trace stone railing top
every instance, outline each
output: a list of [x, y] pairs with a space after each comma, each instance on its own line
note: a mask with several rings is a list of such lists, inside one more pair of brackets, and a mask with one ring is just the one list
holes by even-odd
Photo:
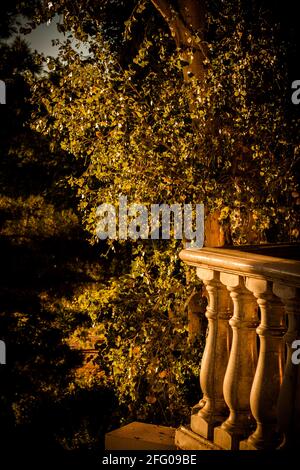
[[221, 271], [238, 274], [242, 274], [253, 277], [263, 278], [269, 280], [274, 280], [285, 283], [291, 286], [300, 287], [300, 261], [298, 260], [299, 246], [295, 246], [296, 250], [296, 255], [292, 257], [297, 259], [289, 259], [282, 257], [283, 249], [286, 246], [288, 254], [290, 245], [279, 245], [278, 246], [281, 257], [272, 256], [265, 253], [276, 253], [276, 245], [258, 246], [246, 246], [227, 248], [219, 248], [185, 249], [180, 252], [180, 258], [188, 265], [199, 267], [205, 267]]

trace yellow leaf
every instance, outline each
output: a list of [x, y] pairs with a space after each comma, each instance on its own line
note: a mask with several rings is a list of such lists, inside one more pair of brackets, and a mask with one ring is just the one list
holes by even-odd
[[162, 379], [166, 377], [167, 375], [167, 371], [165, 370], [159, 373], [159, 378], [163, 378]]
[[154, 404], [157, 400], [155, 396], [147, 396], [146, 399], [147, 403], [152, 404]]

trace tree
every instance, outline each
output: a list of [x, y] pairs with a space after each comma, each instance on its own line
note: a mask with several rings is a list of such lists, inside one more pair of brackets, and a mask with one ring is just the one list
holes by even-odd
[[[65, 12], [63, 30], [71, 28], [78, 39], [85, 40], [101, 30], [103, 37], [109, 41], [111, 50], [115, 52], [122, 67], [127, 69], [139, 52], [145, 53], [146, 35], [151, 43], [151, 35], [157, 25], [167, 36], [167, 30], [175, 40], [176, 51], [187, 86], [184, 92], [193, 122], [193, 134], [200, 148], [196, 158], [205, 167], [202, 180], [215, 181], [221, 192], [215, 191], [216, 197], [204, 197], [207, 213], [211, 215], [207, 222], [207, 244], [223, 244], [237, 241], [235, 226], [239, 225], [240, 241], [265, 241], [279, 236], [289, 240], [297, 236], [297, 197], [298, 191], [297, 170], [298, 152], [295, 137], [297, 130], [297, 122], [291, 118], [293, 113], [288, 103], [290, 99], [289, 91], [287, 52], [289, 45], [285, 44], [273, 17], [266, 9], [268, 2], [262, 0], [208, 3], [202, 0], [152, 1], [143, 0], [128, 2], [83, 2], [75, 11], [70, 1], [66, 0], [43, 11], [43, 18], [49, 18], [56, 12]], [[271, 202], [272, 211], [265, 215], [257, 213], [257, 207], [263, 204], [259, 193], [267, 194], [273, 177], [275, 187], [272, 196], [263, 198], [267, 206]], [[283, 193], [279, 194], [276, 168], [283, 165], [287, 183], [281, 182]], [[284, 221], [285, 235], [276, 234], [276, 226], [286, 218], [294, 221], [288, 230]], [[225, 183], [231, 202], [224, 200], [223, 191], [219, 187]], [[228, 156], [214, 157], [204, 163], [207, 155], [225, 153], [225, 148]], [[249, 115], [255, 121], [255, 114], [261, 118], [261, 125], [249, 123]], [[267, 124], [268, 119], [276, 122], [276, 129]], [[216, 236], [210, 240], [212, 227], [216, 228]], [[170, 51], [172, 47], [170, 40], [164, 37]], [[125, 35], [122, 40], [122, 26], [125, 21]], [[268, 147], [262, 145], [267, 134]], [[199, 98], [202, 102], [203, 112], [199, 110]], [[243, 116], [239, 122], [236, 118], [239, 112]], [[257, 27], [254, 23], [253, 18], [259, 18]], [[277, 113], [276, 120], [272, 118], [273, 110]], [[241, 187], [240, 181], [249, 182]], [[259, 148], [255, 147], [255, 141], [259, 141]], [[256, 90], [264, 91], [255, 96]], [[167, 23], [165, 29], [161, 18]], [[227, 146], [231, 138], [233, 145]], [[262, 222], [259, 229], [258, 219]], [[250, 183], [248, 175], [252, 175]]]
[[[255, 233], [257, 241], [290, 241], [298, 238], [299, 202], [297, 122], [289, 111], [286, 86], [287, 81], [285, 48], [276, 26], [260, 8], [260, 2], [216, 2], [214, 7], [191, 14], [200, 2], [131, 2], [84, 2], [75, 9], [66, 1], [57, 6], [66, 12], [61, 30], [71, 30], [80, 42], [86, 42], [90, 49], [89, 57], [81, 57], [70, 38], [62, 45], [59, 58], [47, 60], [50, 73], [38, 79], [28, 77], [34, 92], [35, 111], [32, 120], [33, 128], [51, 141], [59, 143], [63, 151], [75, 158], [82, 170], [69, 178], [69, 182], [77, 191], [82, 222], [96, 243], [97, 206], [105, 201], [118, 206], [119, 194], [128, 195], [129, 201], [147, 203], [204, 202], [209, 211], [216, 214], [235, 244], [248, 242], [248, 232]], [[100, 329], [99, 362], [105, 365], [108, 378], [113, 381], [125, 415], [132, 418], [158, 420], [173, 423], [188, 405], [187, 379], [197, 375], [191, 359], [201, 356], [201, 347], [187, 347], [186, 300], [195, 294], [187, 272], [178, 259], [179, 241], [138, 242], [108, 241], [106, 247], [112, 259], [102, 286], [86, 291], [78, 300], [88, 311], [94, 326]], [[44, 18], [53, 15], [54, 5], [44, 13]], [[111, 7], [121, 6], [113, 18]], [[131, 6], [134, 10], [129, 21], [127, 16]], [[250, 21], [254, 15], [259, 22]], [[169, 32], [175, 34], [175, 43]], [[161, 342], [162, 331], [166, 340]]]
[[[174, 2], [166, 0], [152, 0], [152, 2], [167, 22], [181, 57], [185, 64], [183, 68], [185, 81], [194, 76], [205, 88], [207, 77], [207, 67], [211, 66], [208, 56], [207, 39], [209, 12], [207, 2], [200, 0], [178, 0]], [[261, 21], [267, 20], [259, 15], [259, 8], [266, 5], [262, 2], [247, 2], [240, 1], [232, 3], [227, 2], [227, 8], [221, 4], [225, 2], [216, 2], [225, 21], [222, 26], [225, 31], [230, 16], [237, 21], [238, 34], [236, 48], [238, 41], [242, 41], [248, 32], [250, 40], [249, 45], [258, 39], [257, 52], [259, 56], [259, 47], [264, 46], [262, 37], [257, 37], [245, 22], [259, 16]], [[262, 240], [259, 236], [251, 233], [255, 228], [254, 220], [257, 216], [249, 206], [246, 210], [252, 226], [247, 225], [242, 229], [244, 240], [249, 242]], [[240, 134], [234, 137], [236, 150], [231, 149], [233, 154], [238, 152], [247, 158], [254, 146], [250, 146]], [[222, 230], [217, 224], [219, 235], [209, 234], [206, 239], [207, 245], [223, 245], [226, 240], [222, 236]], [[240, 92], [240, 86], [244, 88], [243, 92], [245, 96], [249, 87], [249, 77], [246, 78], [246, 68], [242, 66], [244, 83], [235, 82], [236, 90], [231, 90], [236, 97]], [[287, 79], [287, 75], [281, 70], [280, 55], [275, 52], [275, 43], [273, 51], [265, 51], [274, 57], [277, 62], [276, 72], [279, 80]], [[296, 159], [289, 155], [289, 160], [293, 167], [290, 172], [290, 181], [295, 181], [291, 185], [292, 192], [297, 195], [295, 176], [296, 170], [294, 166]], [[222, 125], [218, 119], [212, 122], [215, 131], [223, 133]], [[241, 156], [234, 157], [236, 161], [232, 162], [232, 177], [235, 178], [237, 166], [237, 158], [241, 161]], [[212, 222], [220, 221], [220, 213], [217, 211], [212, 213]], [[272, 66], [274, 62], [265, 60], [263, 65], [265, 69]], [[250, 60], [246, 62], [246, 67], [252, 66], [253, 52], [252, 57], [248, 54]], [[207, 232], [211, 229], [211, 221], [207, 219]], [[269, 28], [269, 33], [274, 41], [274, 32]], [[287, 117], [282, 108], [283, 113], [281, 117], [284, 121]], [[238, 55], [231, 55], [233, 60], [238, 60]], [[260, 87], [267, 86], [267, 83], [260, 83]], [[292, 198], [288, 207], [292, 210]], [[244, 99], [244, 106], [250, 106]], [[297, 227], [293, 234], [299, 234]], [[222, 87], [224, 83], [220, 81], [218, 85]], [[293, 124], [295, 131], [297, 126], [295, 122]], [[284, 109], [284, 102], [279, 104]], [[235, 183], [239, 186], [238, 177]], [[225, 55], [231, 52], [223, 51]], [[251, 86], [259, 85], [254, 82]], [[272, 171], [271, 167], [265, 171]], [[276, 133], [273, 131], [273, 140]], [[286, 122], [280, 124], [286, 126]], [[297, 153], [297, 145], [294, 149]], [[246, 43], [243, 50], [247, 48]], [[218, 75], [215, 70], [215, 77]], [[197, 98], [192, 94], [192, 98]], [[259, 173], [263, 174], [264, 170]]]

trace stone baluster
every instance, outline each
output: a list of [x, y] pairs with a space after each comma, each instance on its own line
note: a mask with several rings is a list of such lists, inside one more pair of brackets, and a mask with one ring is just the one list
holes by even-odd
[[226, 285], [231, 297], [233, 301], [233, 316], [229, 322], [232, 328], [232, 344], [229, 361], [224, 380], [224, 397], [230, 411], [228, 419], [219, 427], [215, 428], [214, 435], [214, 443], [225, 449], [237, 450], [241, 439], [248, 433], [251, 425], [250, 393], [256, 368], [257, 360], [256, 328], [258, 324], [258, 306], [253, 294], [246, 289], [243, 277], [238, 275], [221, 273], [220, 278], [221, 282]]
[[278, 407], [278, 417], [279, 429], [283, 434], [283, 440], [279, 448], [289, 449], [287, 448], [299, 447], [300, 443], [300, 364], [293, 363], [293, 342], [300, 339], [300, 290], [281, 283], [274, 283], [273, 288], [274, 294], [280, 298], [284, 305], [285, 311], [288, 321], [288, 330], [284, 338], [287, 345], [287, 354], [286, 363], [283, 380], [279, 394]]
[[277, 405], [280, 387], [282, 381], [284, 364], [284, 345], [283, 336], [285, 331], [284, 312], [282, 304], [278, 298], [272, 293], [272, 283], [263, 279], [247, 278], [246, 282], [246, 286], [255, 296], [260, 307], [261, 321], [257, 330], [260, 340], [260, 344], [259, 357], [250, 397], [251, 410], [256, 422], [256, 429], [247, 441], [243, 441], [240, 445], [241, 449], [255, 450], [276, 448], [278, 444], [279, 438], [277, 427]]
[[222, 387], [229, 355], [230, 341], [230, 333], [228, 321], [231, 315], [230, 306], [230, 299], [227, 291], [221, 283], [219, 279], [220, 273], [211, 269], [201, 268], [197, 268], [197, 276], [202, 280], [208, 293], [209, 299], [208, 305], [206, 311], [206, 316], [208, 320], [208, 334], [201, 364], [200, 381], [203, 397], [199, 404], [194, 407], [192, 411], [191, 422], [191, 429], [196, 433], [212, 441], [214, 427], [219, 423], [223, 421], [227, 409], [224, 401]]

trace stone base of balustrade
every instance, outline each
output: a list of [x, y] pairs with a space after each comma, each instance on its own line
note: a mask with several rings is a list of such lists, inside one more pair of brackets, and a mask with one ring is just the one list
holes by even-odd
[[256, 442], [258, 443], [255, 442], [250, 438], [247, 439], [240, 442], [240, 450], [255, 451], [269, 450], [274, 451], [280, 448], [280, 440], [274, 440], [274, 442], [268, 442], [270, 443], [262, 442], [264, 443]]
[[238, 435], [224, 429], [220, 426], [221, 427], [216, 427], [214, 430], [214, 443], [222, 448], [222, 449], [227, 450], [240, 450], [240, 444], [242, 437]]
[[175, 444], [178, 449], [185, 450], [223, 450], [219, 446], [199, 435], [192, 431], [189, 426], [182, 426], [176, 430], [175, 435]]
[[213, 440], [214, 428], [216, 426], [216, 422], [206, 420], [198, 414], [192, 414], [191, 417], [191, 430], [198, 435], [199, 435], [208, 440], [211, 441]]
[[259, 449], [250, 442], [248, 438], [247, 440], [240, 441], [240, 450], [244, 450], [249, 451], [254, 450], [252, 451], [262, 450], [260, 449]]

